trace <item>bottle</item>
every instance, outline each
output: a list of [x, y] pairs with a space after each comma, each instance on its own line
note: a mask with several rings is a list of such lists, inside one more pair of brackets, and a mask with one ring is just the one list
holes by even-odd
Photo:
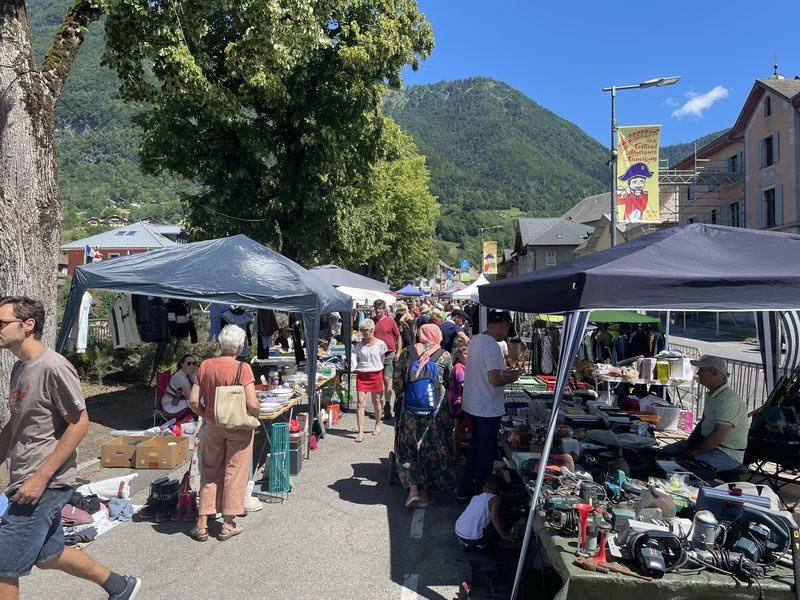
[[657, 360], [656, 365], [656, 377], [659, 381], [664, 383], [668, 382], [670, 375], [670, 366], [668, 362], [663, 360]]

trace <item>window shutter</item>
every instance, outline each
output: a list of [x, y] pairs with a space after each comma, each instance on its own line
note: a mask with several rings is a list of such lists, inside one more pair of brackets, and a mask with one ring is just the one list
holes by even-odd
[[765, 214], [764, 200], [764, 196], [763, 191], [758, 191], [758, 229], [764, 229]]
[[764, 168], [765, 164], [765, 139], [761, 139], [758, 145], [759, 154], [758, 163], [759, 168]]
[[780, 152], [779, 133], [777, 130], [773, 135], [773, 155], [775, 163], [779, 162], [780, 158]]
[[782, 188], [782, 184], [780, 184], [775, 187], [775, 222], [776, 226], [783, 224], [783, 209]]

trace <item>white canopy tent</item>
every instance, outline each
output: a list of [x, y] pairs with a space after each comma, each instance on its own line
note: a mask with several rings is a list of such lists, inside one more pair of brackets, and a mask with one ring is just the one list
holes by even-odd
[[479, 287], [490, 283], [488, 279], [481, 273], [477, 280], [462, 290], [454, 292], [452, 296], [453, 300], [468, 300], [479, 301], [479, 296], [478, 291]]
[[396, 297], [389, 294], [373, 290], [363, 289], [344, 286], [336, 286], [339, 291], [352, 297], [353, 308], [367, 304], [372, 305], [376, 300], [381, 299], [385, 301], [387, 306], [393, 306], [397, 300]]

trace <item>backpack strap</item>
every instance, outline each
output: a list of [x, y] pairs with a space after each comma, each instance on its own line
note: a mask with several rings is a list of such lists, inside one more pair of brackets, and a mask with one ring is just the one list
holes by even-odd
[[412, 360], [413, 361], [419, 359], [420, 356], [416, 348], [416, 344], [411, 344], [408, 348], [409, 353]]

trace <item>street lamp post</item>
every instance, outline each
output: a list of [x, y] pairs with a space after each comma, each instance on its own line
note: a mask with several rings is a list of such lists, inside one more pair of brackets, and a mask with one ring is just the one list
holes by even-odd
[[616, 246], [618, 212], [617, 209], [616, 188], [617, 184], [617, 154], [616, 135], [617, 129], [615, 108], [616, 94], [617, 90], [640, 89], [654, 87], [662, 87], [675, 84], [680, 80], [679, 76], [650, 79], [639, 84], [605, 87], [602, 91], [611, 93], [611, 154], [610, 161], [612, 168], [611, 201], [611, 247]]

